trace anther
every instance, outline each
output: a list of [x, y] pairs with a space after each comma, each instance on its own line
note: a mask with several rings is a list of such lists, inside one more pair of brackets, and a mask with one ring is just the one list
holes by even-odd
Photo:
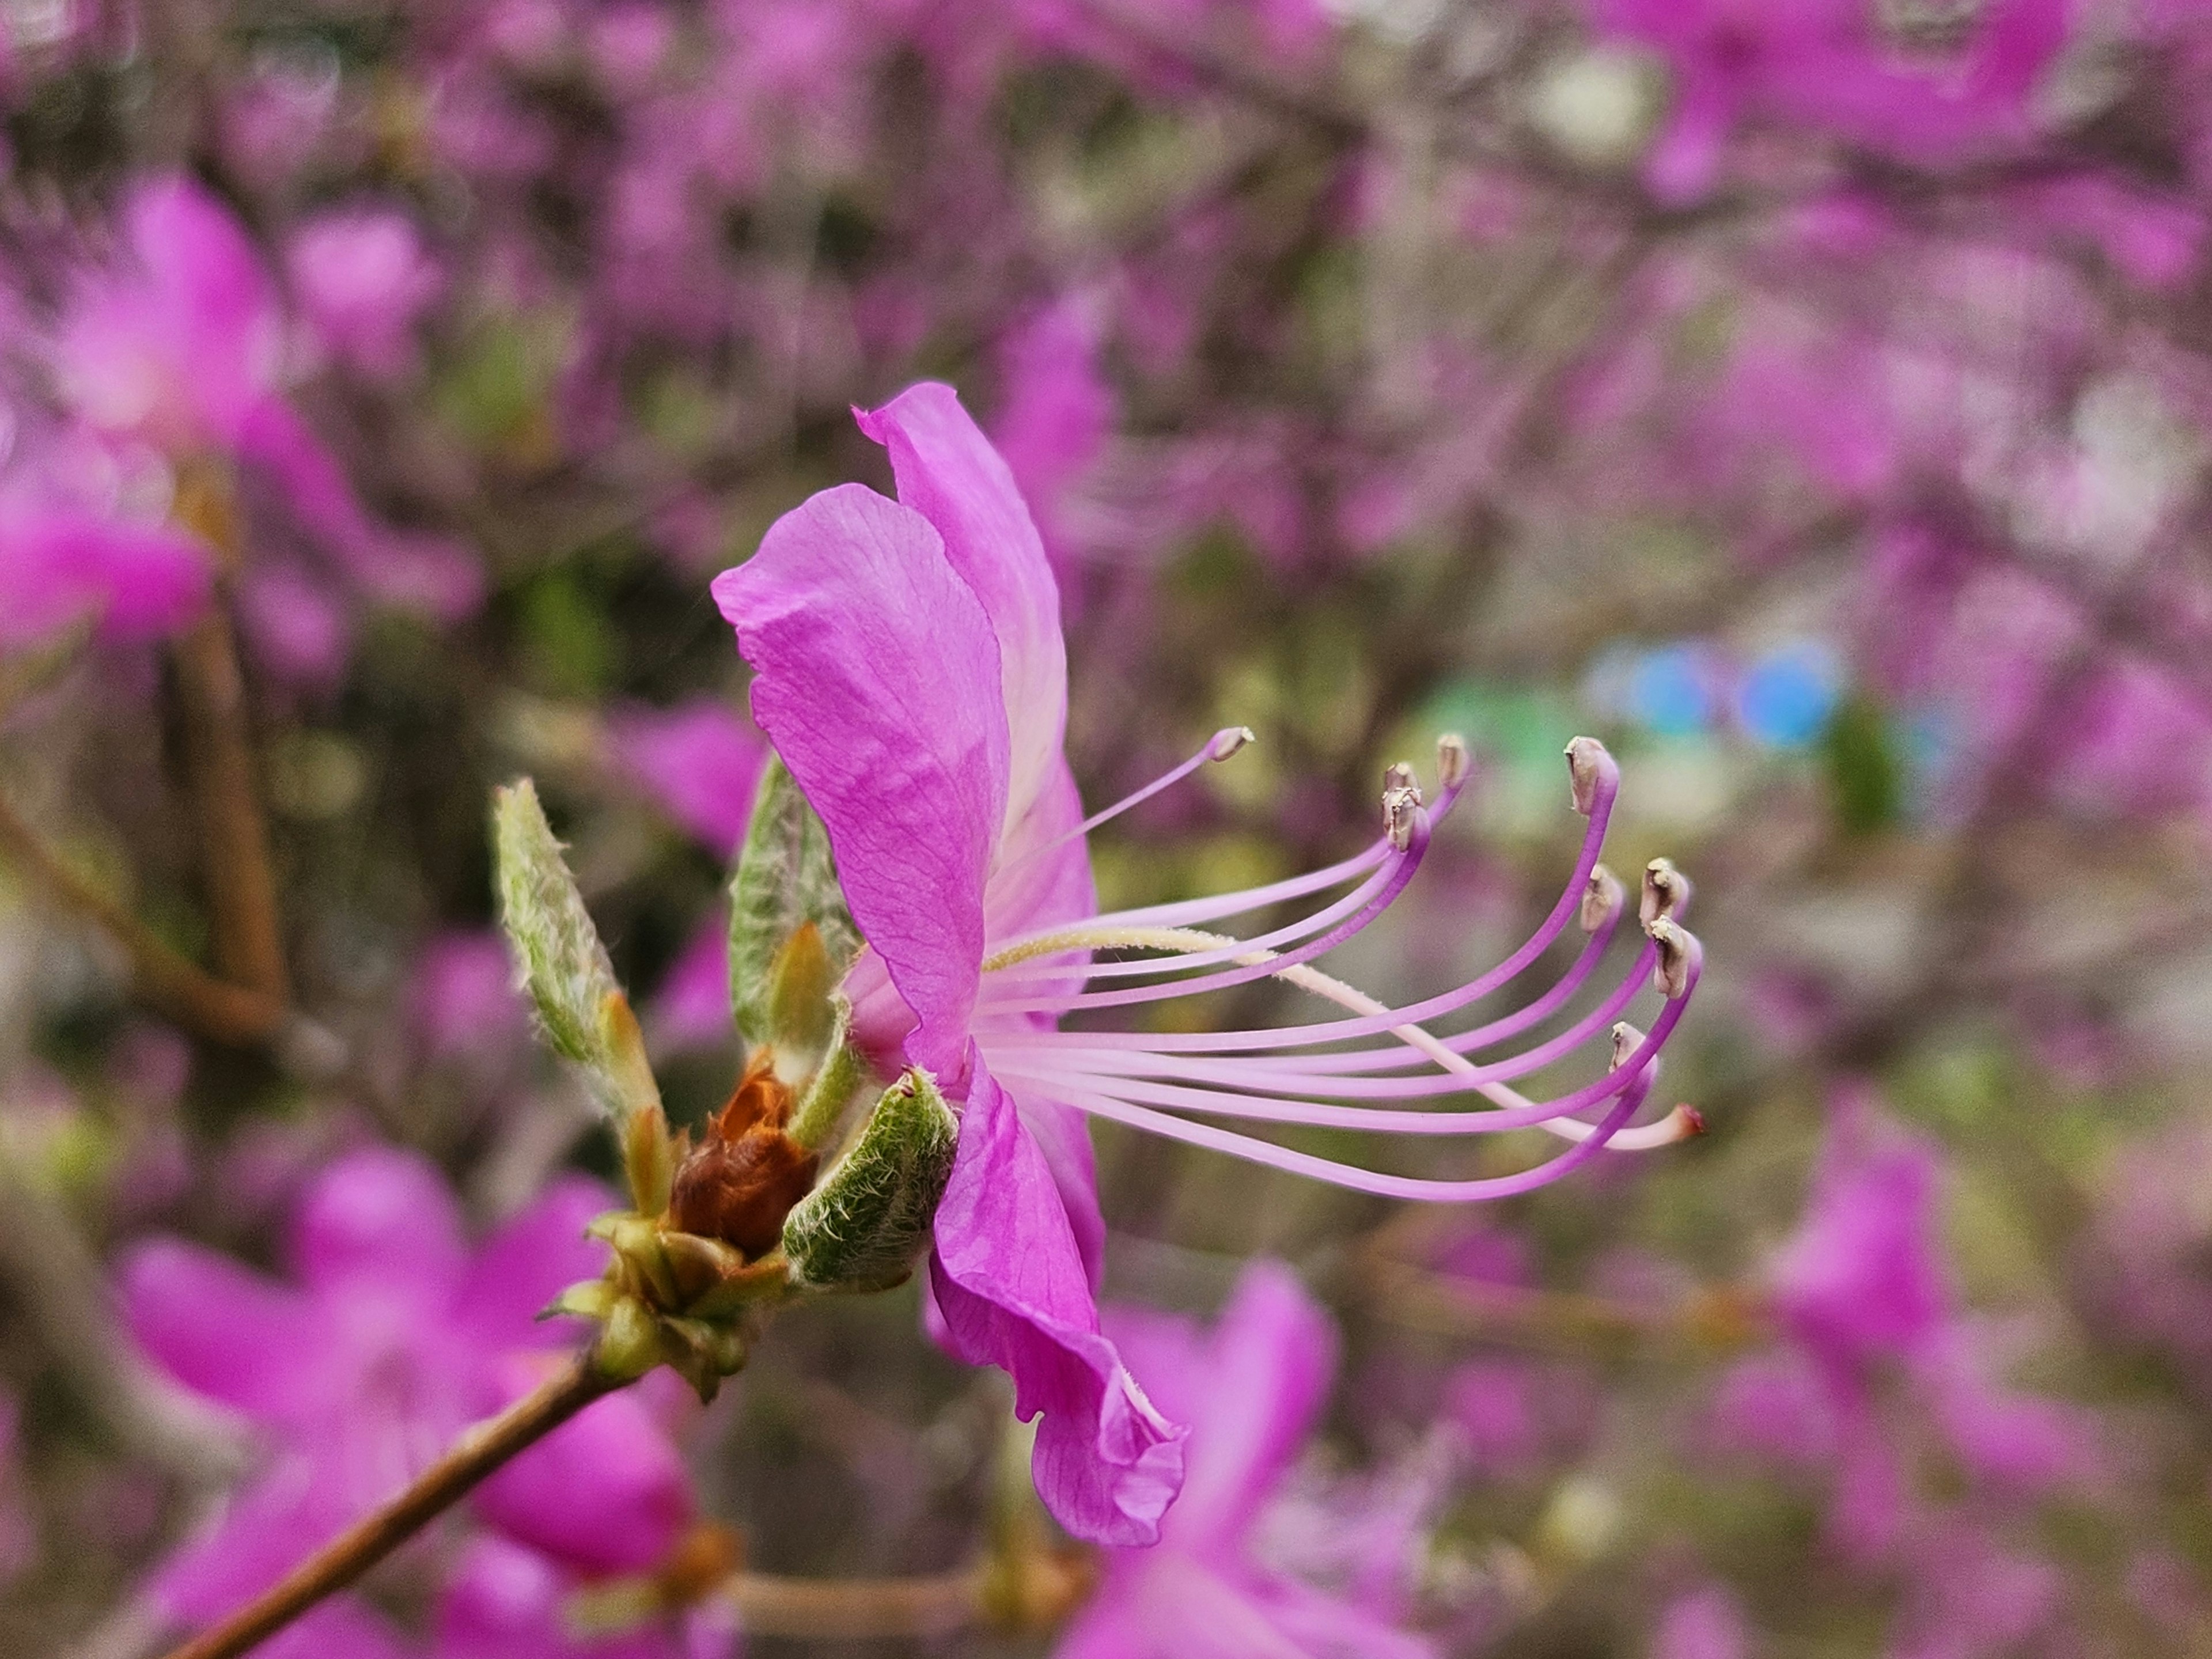
[[1692, 883], [1668, 858], [1662, 857], [1652, 860], [1644, 871], [1640, 902], [1640, 920], [1647, 930], [1657, 921], [1676, 919], [1686, 908], [1692, 892]]
[[1255, 733], [1248, 726], [1223, 728], [1216, 732], [1207, 744], [1206, 756], [1209, 760], [1217, 763], [1227, 760], [1255, 739]]
[[1386, 788], [1382, 800], [1384, 832], [1393, 848], [1402, 854], [1411, 848], [1415, 821], [1422, 805], [1421, 793], [1417, 787]]
[[1437, 738], [1437, 759], [1439, 784], [1443, 789], [1455, 789], [1462, 786], [1468, 777], [1471, 765], [1470, 751], [1465, 739], [1457, 733], [1447, 732]]
[[1415, 817], [1425, 800], [1415, 774], [1409, 763], [1400, 762], [1390, 764], [1385, 771], [1382, 807], [1385, 833], [1394, 848], [1403, 853], [1410, 848]]
[[1625, 894], [1621, 883], [1604, 864], [1595, 865], [1581, 901], [1578, 921], [1585, 933], [1595, 933], [1613, 921], [1624, 904]]
[[[1608, 1073], [1619, 1070], [1645, 1040], [1645, 1034], [1632, 1024], [1625, 1021], [1617, 1023], [1612, 1027], [1610, 1035], [1611, 1048], [1608, 1067]], [[1652, 1066], [1656, 1072], [1656, 1060]]]
[[1573, 810], [1586, 817], [1594, 813], [1601, 791], [1618, 784], [1618, 766], [1600, 740], [1586, 736], [1578, 736], [1571, 740], [1565, 751], [1570, 770]]
[[1652, 922], [1645, 931], [1658, 951], [1653, 981], [1654, 988], [1671, 1000], [1685, 995], [1701, 950], [1695, 937], [1668, 919], [1662, 918]]

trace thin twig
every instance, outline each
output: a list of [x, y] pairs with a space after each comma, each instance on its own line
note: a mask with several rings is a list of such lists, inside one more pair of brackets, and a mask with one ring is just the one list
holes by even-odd
[[402, 1492], [332, 1541], [245, 1608], [172, 1651], [167, 1659], [236, 1659], [329, 1596], [349, 1586], [507, 1462], [602, 1397], [623, 1385], [600, 1374], [587, 1355], [580, 1355], [541, 1387], [498, 1416], [477, 1425]]
[[281, 1036], [288, 1024], [288, 1012], [281, 999], [224, 981], [198, 966], [159, 938], [149, 927], [68, 866], [4, 799], [0, 796], [0, 854], [31, 874], [57, 901], [94, 926], [125, 953], [137, 994], [175, 1022], [213, 1041], [237, 1046], [259, 1046]]
[[218, 966], [225, 979], [281, 1003], [287, 991], [276, 892], [267, 828], [256, 783], [244, 684], [230, 622], [218, 605], [209, 611], [176, 644], [174, 657], [187, 757], [201, 837]]

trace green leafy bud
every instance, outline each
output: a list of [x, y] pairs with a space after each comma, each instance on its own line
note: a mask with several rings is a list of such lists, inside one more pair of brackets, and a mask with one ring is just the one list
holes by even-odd
[[603, 1012], [609, 999], [621, 995], [610, 961], [544, 816], [532, 782], [526, 778], [494, 793], [494, 830], [496, 875], [503, 926], [520, 960], [547, 1041], [557, 1054], [592, 1073], [611, 1073]]
[[703, 1404], [711, 1402], [717, 1394], [721, 1379], [743, 1369], [748, 1355], [744, 1334], [732, 1325], [682, 1317], [672, 1317], [661, 1321], [663, 1357], [673, 1370], [692, 1385]]
[[783, 1228], [783, 1245], [794, 1286], [802, 1289], [873, 1290], [902, 1282], [923, 1246], [953, 1166], [958, 1126], [928, 1073], [912, 1067], [884, 1092], [854, 1144], [818, 1185], [789, 1212]]
[[538, 1316], [541, 1320], [564, 1316], [585, 1318], [602, 1322], [611, 1316], [620, 1294], [615, 1286], [605, 1278], [575, 1283], [562, 1290]]
[[[733, 1018], [749, 1045], [769, 1042], [808, 1050], [817, 1058], [828, 1035], [827, 995], [856, 955], [860, 943], [837, 881], [827, 831], [779, 760], [771, 757], [763, 773], [731, 888], [730, 967]], [[816, 937], [803, 945], [798, 938], [810, 923]]]
[[529, 779], [495, 792], [494, 840], [501, 922], [521, 965], [546, 1040], [555, 1052], [578, 1067], [594, 1096], [614, 1120], [635, 1204], [641, 1212], [654, 1215], [665, 1208], [672, 1166], [665, 1115], [638, 1024]]
[[612, 1381], [629, 1382], [645, 1375], [663, 1359], [663, 1346], [659, 1322], [651, 1310], [633, 1297], [621, 1297], [614, 1302], [605, 1320], [593, 1353], [594, 1364], [601, 1374]]

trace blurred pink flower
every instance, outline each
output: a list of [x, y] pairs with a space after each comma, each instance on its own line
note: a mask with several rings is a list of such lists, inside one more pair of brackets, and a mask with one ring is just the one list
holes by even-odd
[[1741, 1606], [1725, 1586], [1713, 1585], [1680, 1596], [1667, 1606], [1662, 1615], [1650, 1649], [1650, 1659], [1746, 1659], [1752, 1651], [1751, 1639]]
[[613, 764], [650, 797], [678, 825], [726, 862], [743, 839], [767, 750], [757, 730], [721, 700], [706, 696], [666, 710], [635, 709], [617, 713], [608, 719], [607, 753]]
[[408, 994], [410, 1028], [433, 1059], [468, 1051], [498, 1052], [509, 1048], [527, 1035], [528, 1006], [515, 985], [515, 971], [508, 945], [497, 929], [448, 931], [431, 938], [417, 957]]
[[1978, 11], [1962, 44], [1942, 58], [1919, 55], [1886, 38], [1882, 9], [1869, 0], [1593, 0], [1593, 21], [1602, 36], [1650, 46], [1665, 59], [1674, 81], [1668, 120], [1646, 161], [1645, 179], [1655, 194], [1670, 204], [1698, 200], [1720, 173], [1725, 144], [1740, 125], [1763, 118], [1799, 124], [1910, 161], [1942, 166], [2021, 143], [2034, 132], [2032, 98], [2040, 76], [2066, 40], [2069, 0], [2001, 0]]
[[1054, 1659], [1243, 1659], [1255, 1654], [1358, 1653], [1364, 1659], [1428, 1659], [1431, 1644], [1398, 1627], [1406, 1609], [1388, 1595], [1337, 1601], [1269, 1566], [1253, 1552], [1251, 1535], [1325, 1407], [1336, 1360], [1336, 1338], [1327, 1316], [1282, 1265], [1261, 1259], [1249, 1264], [1212, 1331], [1172, 1316], [1121, 1307], [1109, 1308], [1104, 1322], [1166, 1409], [1190, 1423], [1183, 1492], [1151, 1548], [1110, 1551], [1102, 1584], [1054, 1647]]
[[999, 348], [1004, 392], [991, 435], [1034, 517], [1048, 552], [1062, 572], [1080, 549], [1071, 531], [1071, 498], [1094, 465], [1115, 424], [1119, 402], [1098, 367], [1099, 327], [1096, 297], [1077, 291], [1036, 312], [1003, 338]]
[[728, 964], [729, 921], [726, 909], [719, 905], [697, 928], [666, 971], [647, 1006], [647, 1024], [654, 1043], [673, 1049], [703, 1048], [727, 1042], [733, 1035]]
[[442, 274], [426, 250], [413, 217], [392, 207], [356, 206], [327, 211], [305, 222], [292, 234], [286, 250], [286, 264], [293, 291], [319, 342], [331, 356], [367, 376], [388, 379], [403, 373], [415, 359], [415, 325], [442, 288]]
[[80, 273], [54, 337], [55, 373], [67, 404], [80, 420], [109, 435], [151, 442], [180, 464], [212, 451], [233, 456], [271, 480], [297, 523], [368, 597], [452, 622], [472, 611], [482, 597], [482, 574], [472, 554], [451, 541], [380, 526], [367, 514], [338, 461], [283, 397], [284, 317], [273, 284], [246, 233], [210, 193], [183, 176], [143, 179], [127, 194], [119, 213], [120, 245], [110, 260]]
[[[159, 1237], [133, 1247], [118, 1271], [125, 1317], [148, 1352], [185, 1385], [242, 1415], [262, 1432], [267, 1460], [208, 1528], [185, 1543], [154, 1575], [152, 1594], [169, 1618], [194, 1626], [225, 1614], [416, 1474], [467, 1426], [527, 1390], [574, 1338], [536, 1316], [559, 1288], [599, 1271], [605, 1249], [583, 1237], [585, 1223], [616, 1201], [593, 1182], [568, 1176], [471, 1253], [452, 1197], [435, 1170], [410, 1153], [375, 1148], [341, 1158], [307, 1189], [295, 1213], [289, 1249], [295, 1283], [276, 1282], [189, 1243]], [[690, 1482], [680, 1460], [637, 1395], [603, 1400], [494, 1476], [471, 1500], [475, 1513], [521, 1540], [592, 1571], [641, 1571], [659, 1562], [693, 1517]]]

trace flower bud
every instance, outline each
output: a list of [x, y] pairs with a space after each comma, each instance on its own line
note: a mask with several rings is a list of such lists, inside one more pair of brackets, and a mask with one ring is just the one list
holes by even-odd
[[530, 779], [495, 792], [494, 832], [496, 877], [502, 924], [518, 959], [546, 1040], [557, 1054], [578, 1066], [603, 1106], [618, 1121], [659, 1105], [659, 1091], [644, 1058], [643, 1043], [593, 923], [546, 820]]
[[790, 1091], [774, 1076], [772, 1054], [757, 1055], [729, 1101], [709, 1125], [705, 1141], [690, 1153], [674, 1176], [669, 1212], [670, 1224], [681, 1231], [724, 1242], [753, 1259], [766, 1254], [776, 1246], [786, 1213], [812, 1187], [819, 1157], [794, 1140], [784, 1131], [791, 1107]]
[[[860, 942], [837, 880], [826, 830], [780, 761], [771, 757], [761, 780], [749, 828], [731, 885], [730, 973], [733, 1018], [749, 1046], [776, 1042], [779, 1017], [814, 1030], [807, 1022], [817, 1018], [799, 1006], [808, 995], [826, 1010], [826, 994], [849, 966]], [[799, 946], [799, 958], [785, 955], [809, 923], [816, 933], [814, 945]]]
[[951, 1172], [958, 1133], [957, 1122], [927, 1072], [912, 1067], [884, 1093], [857, 1139], [817, 1188], [793, 1207], [783, 1224], [782, 1243], [795, 1285], [821, 1289], [861, 1290], [885, 1288], [903, 1280], [928, 1238], [932, 1221]]

